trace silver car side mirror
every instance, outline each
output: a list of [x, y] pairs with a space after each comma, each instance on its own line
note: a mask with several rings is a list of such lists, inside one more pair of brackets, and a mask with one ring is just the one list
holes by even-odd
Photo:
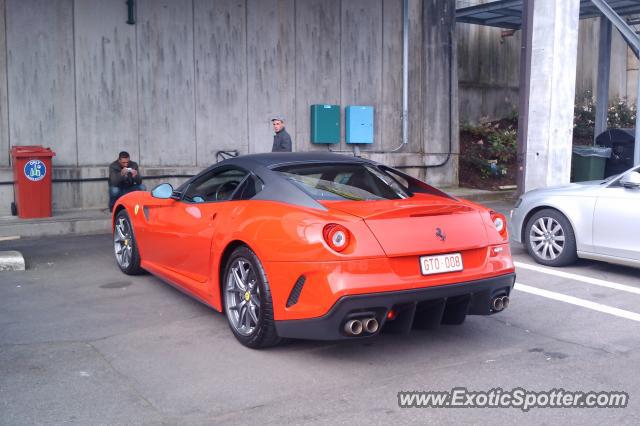
[[623, 187], [627, 188], [634, 189], [640, 188], [640, 173], [635, 171], [628, 173], [625, 175], [620, 179], [620, 183]]

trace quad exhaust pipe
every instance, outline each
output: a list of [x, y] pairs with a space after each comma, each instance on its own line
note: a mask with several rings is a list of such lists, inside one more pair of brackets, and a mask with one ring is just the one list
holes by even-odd
[[363, 330], [363, 325], [361, 321], [356, 319], [352, 319], [354, 320], [349, 320], [345, 325], [345, 330], [346, 334], [352, 336], [356, 336], [361, 334]]
[[363, 327], [366, 332], [372, 334], [377, 332], [379, 328], [379, 324], [377, 320], [374, 318], [369, 318], [362, 320]]
[[346, 322], [344, 328], [345, 333], [350, 336], [358, 336], [364, 333], [372, 334], [376, 333], [379, 329], [379, 323], [376, 318], [372, 317], [361, 319], [353, 319]]
[[509, 304], [509, 297], [507, 296], [499, 296], [494, 298], [491, 302], [491, 309], [495, 312], [499, 312], [507, 308]]

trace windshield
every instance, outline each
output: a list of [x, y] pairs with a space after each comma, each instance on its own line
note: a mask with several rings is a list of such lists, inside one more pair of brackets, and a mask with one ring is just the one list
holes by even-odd
[[410, 197], [411, 193], [402, 185], [390, 175], [370, 165], [364, 164], [297, 164], [278, 168], [276, 171], [299, 187], [316, 200], [353, 200], [357, 201], [389, 199], [401, 199]]
[[615, 174], [615, 175], [610, 176], [606, 178], [605, 179], [605, 180], [601, 182], [601, 185], [607, 184], [608, 183], [614, 179], [620, 176], [619, 174]]

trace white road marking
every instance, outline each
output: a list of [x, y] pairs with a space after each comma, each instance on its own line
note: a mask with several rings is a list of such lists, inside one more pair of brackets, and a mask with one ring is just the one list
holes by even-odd
[[515, 282], [514, 289], [524, 292], [575, 305], [627, 319], [640, 322], [640, 314], [616, 308], [567, 295], [537, 288]]
[[528, 269], [531, 270], [560, 277], [583, 282], [594, 285], [628, 292], [640, 295], [640, 288], [607, 281], [566, 272], [540, 266], [519, 262], [514, 262], [514, 265], [518, 268]]

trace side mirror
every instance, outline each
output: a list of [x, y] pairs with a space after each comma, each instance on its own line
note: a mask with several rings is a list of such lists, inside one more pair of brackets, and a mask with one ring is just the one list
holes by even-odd
[[628, 173], [625, 175], [620, 179], [620, 183], [623, 187], [631, 189], [635, 189], [640, 188], [640, 173], [635, 171]]
[[164, 199], [170, 199], [173, 193], [173, 186], [167, 183], [162, 183], [154, 188], [151, 192], [151, 195], [155, 198]]

